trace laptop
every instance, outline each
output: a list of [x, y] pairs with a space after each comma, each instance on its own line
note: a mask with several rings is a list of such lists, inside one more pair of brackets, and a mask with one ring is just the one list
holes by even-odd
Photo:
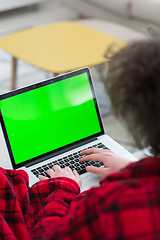
[[38, 174], [46, 175], [46, 170], [57, 164], [63, 168], [68, 165], [72, 170], [76, 169], [81, 176], [82, 182], [82, 191], [99, 184], [100, 176], [89, 173], [87, 173], [85, 169], [87, 165], [93, 165], [103, 167], [101, 162], [91, 162], [80, 163], [79, 159], [81, 151], [88, 148], [95, 147], [109, 149], [119, 155], [127, 157], [132, 160], [136, 160], [134, 156], [127, 151], [110, 137], [105, 134], [99, 109], [94, 89], [90, 71], [87, 67], [55, 77], [11, 92], [0, 95], [0, 121], [10, 160], [14, 169], [23, 169], [28, 173], [29, 177], [30, 186], [39, 181]]

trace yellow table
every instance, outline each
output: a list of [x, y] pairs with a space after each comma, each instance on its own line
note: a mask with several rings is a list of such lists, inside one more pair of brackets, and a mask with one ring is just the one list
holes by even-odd
[[116, 44], [118, 48], [122, 47], [125, 43], [113, 37], [88, 27], [72, 22], [61, 22], [37, 27], [15, 33], [0, 39], [0, 47], [1, 47], [12, 55], [12, 84], [11, 88], [14, 89], [16, 88], [16, 79], [17, 63], [17, 59], [21, 59], [34, 66], [46, 71], [53, 72], [55, 76], [61, 73], [71, 71], [80, 68], [88, 66], [89, 67], [95, 65], [100, 64], [106, 61], [104, 54], [107, 48], [112, 44]]

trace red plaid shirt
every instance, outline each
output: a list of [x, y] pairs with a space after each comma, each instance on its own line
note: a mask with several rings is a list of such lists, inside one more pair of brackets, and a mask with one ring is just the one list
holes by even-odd
[[0, 239], [6, 239], [10, 240], [15, 239], [53, 239], [57, 240], [62, 239], [68, 240], [75, 239], [94, 239], [123, 240], [130, 239], [143, 240], [160, 239], [160, 157], [151, 157], [129, 165], [118, 173], [115, 173], [102, 180], [100, 187], [93, 188], [80, 194], [79, 186], [72, 180], [64, 177], [40, 181], [33, 185], [31, 189], [28, 188], [28, 176], [23, 170], [5, 170], [0, 167]]

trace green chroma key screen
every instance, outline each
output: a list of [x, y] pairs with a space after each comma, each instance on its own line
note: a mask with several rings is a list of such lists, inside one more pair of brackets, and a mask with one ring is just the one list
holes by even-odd
[[5, 98], [0, 101], [0, 105], [1, 113], [12, 152], [14, 158], [15, 164], [21, 163], [52, 151], [97, 133], [101, 132], [101, 128], [99, 122], [95, 106], [87, 73], [81, 73], [80, 75], [74, 76], [42, 86]]

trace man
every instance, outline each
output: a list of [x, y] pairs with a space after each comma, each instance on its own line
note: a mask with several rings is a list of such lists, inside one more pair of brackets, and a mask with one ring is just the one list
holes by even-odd
[[101, 185], [84, 192], [80, 193], [81, 179], [75, 170], [72, 172], [70, 168], [61, 169], [57, 164], [51, 169], [47, 171], [50, 178], [39, 176], [41, 181], [33, 185], [31, 189], [28, 188], [28, 181], [27, 174], [21, 170], [16, 171], [1, 169], [0, 175], [1, 179], [0, 196], [0, 201], [1, 223], [0, 232], [3, 239], [86, 239], [106, 239], [110, 240], [117, 239], [130, 239], [143, 240], [160, 239], [160, 158], [158, 155], [160, 151], [160, 78], [160, 41], [154, 40], [136, 42], [130, 45], [121, 50], [110, 59], [107, 80], [106, 80], [108, 92], [110, 96], [115, 114], [118, 118], [123, 118], [137, 142], [138, 146], [143, 147], [152, 146], [155, 156], [143, 159], [135, 163], [130, 163], [128, 159], [123, 159], [108, 150], [96, 149], [87, 149], [80, 154], [85, 155], [80, 161], [95, 160], [100, 161], [104, 163], [104, 168], [97, 168], [93, 166], [88, 166], [86, 170], [106, 177], [101, 181]]

